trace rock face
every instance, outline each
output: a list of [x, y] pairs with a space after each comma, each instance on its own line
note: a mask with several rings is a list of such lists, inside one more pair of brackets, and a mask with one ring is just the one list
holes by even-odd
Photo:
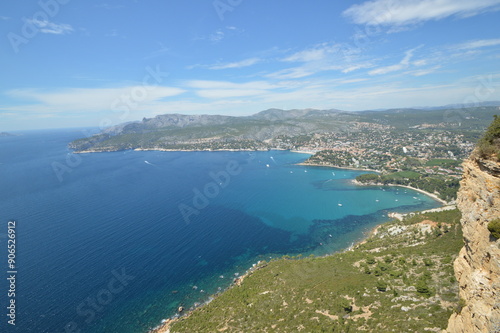
[[464, 332], [500, 332], [500, 240], [491, 236], [487, 228], [489, 222], [500, 217], [500, 163], [471, 158], [463, 163], [464, 171], [463, 177], [458, 195], [457, 204], [462, 213], [462, 223], [465, 244], [454, 264], [455, 273], [460, 287], [460, 297], [466, 302], [460, 313], [452, 315], [449, 320], [447, 331], [451, 333]]

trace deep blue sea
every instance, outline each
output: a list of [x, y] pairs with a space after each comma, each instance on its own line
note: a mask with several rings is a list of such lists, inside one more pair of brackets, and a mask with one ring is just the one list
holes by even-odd
[[[306, 159], [308, 155], [282, 151], [256, 152], [183, 152], [129, 151], [74, 155], [67, 147], [68, 142], [84, 136], [82, 130], [27, 131], [16, 137], [0, 137], [0, 269], [3, 277], [0, 282], [0, 332], [102, 332], [139, 333], [147, 331], [175, 313], [179, 306], [189, 307], [207, 301], [211, 295], [228, 287], [236, 275], [242, 274], [255, 262], [288, 254], [323, 255], [347, 248], [377, 224], [386, 221], [389, 211], [404, 212], [438, 207], [439, 203], [420, 193], [402, 188], [380, 187], [356, 187], [349, 182], [361, 172], [356, 171], [295, 165]], [[7, 224], [8, 220], [16, 220], [16, 327], [7, 324]]]

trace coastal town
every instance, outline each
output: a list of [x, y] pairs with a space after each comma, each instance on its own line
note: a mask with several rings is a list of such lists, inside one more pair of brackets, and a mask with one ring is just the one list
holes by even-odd
[[461, 165], [462, 160], [471, 153], [475, 144], [469, 139], [470, 135], [454, 131], [424, 131], [416, 129], [406, 131], [394, 130], [375, 126], [361, 131], [342, 133], [316, 134], [307, 139], [301, 138], [302, 142], [298, 142], [291, 138], [280, 138], [282, 147], [289, 145], [298, 150], [314, 153], [303, 165], [330, 166], [342, 168], [349, 168], [379, 172], [359, 176], [356, 180], [360, 183], [375, 185], [406, 185], [435, 194], [441, 199], [447, 202], [455, 200], [459, 184], [459, 180], [463, 171]]

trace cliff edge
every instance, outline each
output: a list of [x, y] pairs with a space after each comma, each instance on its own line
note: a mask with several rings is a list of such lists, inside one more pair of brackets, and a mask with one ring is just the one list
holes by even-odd
[[487, 226], [493, 220], [500, 218], [500, 162], [480, 158], [476, 153], [463, 163], [464, 171], [460, 189], [458, 195], [457, 204], [462, 213], [461, 221], [465, 244], [454, 264], [454, 269], [459, 285], [459, 293], [461, 300], [460, 308], [450, 318], [446, 332], [454, 333], [461, 332], [500, 332], [500, 240], [492, 236]]

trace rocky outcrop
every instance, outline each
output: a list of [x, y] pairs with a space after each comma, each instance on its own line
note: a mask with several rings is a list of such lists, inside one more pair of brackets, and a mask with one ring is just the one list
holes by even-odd
[[450, 316], [447, 332], [453, 333], [462, 332], [500, 332], [500, 240], [491, 236], [487, 228], [489, 222], [500, 217], [500, 163], [483, 160], [472, 157], [463, 164], [464, 172], [457, 200], [458, 206], [462, 213], [462, 223], [465, 244], [454, 264], [455, 273], [460, 287], [459, 291], [461, 299], [461, 311]]

